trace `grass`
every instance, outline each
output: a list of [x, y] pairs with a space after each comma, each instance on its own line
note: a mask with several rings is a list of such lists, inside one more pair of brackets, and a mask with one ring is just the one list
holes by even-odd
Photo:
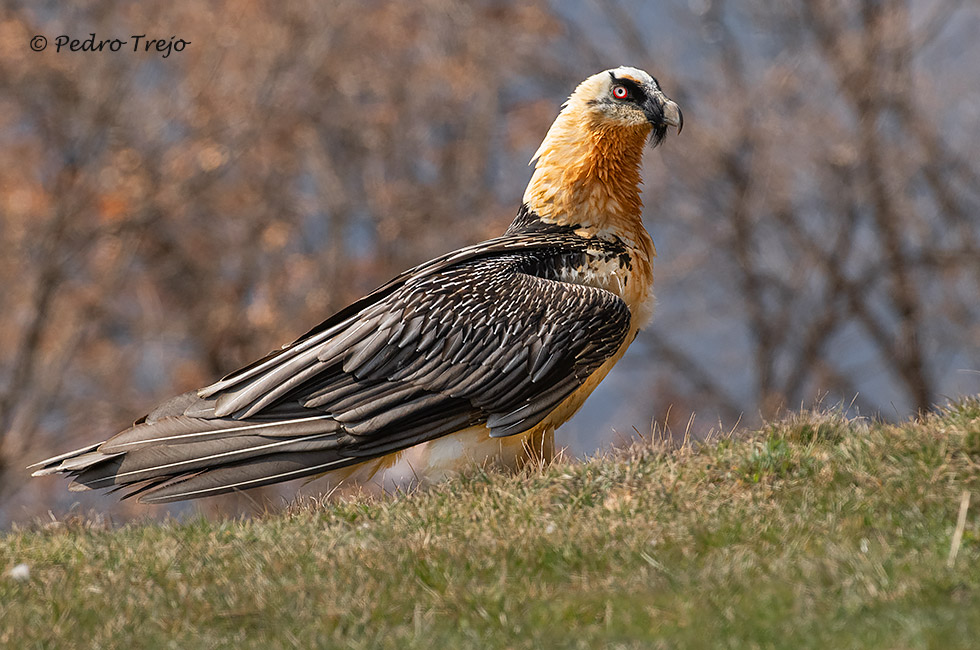
[[[287, 648], [298, 647], [393, 648], [973, 648], [980, 631], [980, 400], [966, 400], [917, 421], [895, 426], [847, 420], [835, 413], [805, 413], [757, 430], [690, 446], [648, 442], [589, 462], [561, 464], [516, 476], [482, 473], [423, 492], [387, 498], [352, 498], [339, 503], [298, 503], [286, 511], [243, 520], [133, 524], [115, 528], [80, 519], [16, 530], [0, 538], [0, 572], [28, 564], [28, 580], [0, 577], [0, 647], [9, 648]], [[963, 524], [957, 526], [966, 491], [973, 495]]]

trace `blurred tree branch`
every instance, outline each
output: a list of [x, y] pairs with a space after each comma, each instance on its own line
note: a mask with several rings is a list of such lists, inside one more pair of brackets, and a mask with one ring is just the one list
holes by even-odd
[[[482, 1], [248, 3], [233, 11], [205, 3], [127, 5], [101, 0], [62, 13], [11, 0], [0, 26], [0, 248], [0, 444], [0, 490], [9, 496], [24, 488], [22, 466], [37, 457], [108, 436], [162, 398], [195, 388], [295, 336], [406, 267], [452, 248], [500, 233], [519, 205], [531, 155], [573, 84], [598, 69], [627, 63], [650, 69], [685, 110], [685, 132], [646, 159], [646, 222], [662, 251], [657, 270], [658, 316], [631, 356], [649, 382], [649, 403], [635, 406], [648, 417], [697, 409], [702, 421], [771, 415], [783, 407], [829, 400], [854, 403], [864, 412], [926, 409], [947, 387], [955, 369], [980, 364], [980, 174], [976, 115], [960, 107], [976, 105], [975, 41], [957, 27], [980, 19], [980, 7], [964, 2], [773, 0], [676, 2], [662, 7], [634, 0], [593, 0], [577, 3]], [[30, 52], [30, 37], [78, 28], [80, 34], [175, 33], [193, 44], [172, 57]]]

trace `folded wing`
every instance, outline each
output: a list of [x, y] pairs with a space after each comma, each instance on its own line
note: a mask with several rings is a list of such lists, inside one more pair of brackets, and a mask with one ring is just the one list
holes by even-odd
[[147, 502], [162, 502], [213, 495], [326, 472], [410, 447], [475, 424], [485, 424], [493, 437], [527, 432], [547, 416], [623, 344], [631, 316], [623, 300], [602, 289], [554, 281], [539, 271], [548, 265], [549, 247], [533, 248], [511, 237], [446, 256], [405, 274], [341, 312], [290, 345], [195, 393], [188, 393], [163, 404], [131, 428], [102, 443], [38, 463], [36, 474], [64, 472], [74, 477], [73, 489], [119, 487]]

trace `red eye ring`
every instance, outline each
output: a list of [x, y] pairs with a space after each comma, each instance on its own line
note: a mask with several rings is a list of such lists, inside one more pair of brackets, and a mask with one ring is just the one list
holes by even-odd
[[612, 94], [614, 98], [621, 100], [627, 99], [629, 95], [629, 91], [625, 86], [621, 85], [615, 85], [612, 90]]

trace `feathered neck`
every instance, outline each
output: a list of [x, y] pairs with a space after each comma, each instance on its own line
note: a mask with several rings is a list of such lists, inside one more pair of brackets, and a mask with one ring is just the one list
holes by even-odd
[[640, 166], [645, 145], [651, 130], [648, 124], [635, 126], [605, 125], [591, 107], [575, 93], [564, 107], [535, 154], [536, 167], [524, 195], [524, 203], [544, 221], [583, 229], [592, 235], [605, 236], [612, 235], [636, 246], [649, 238], [641, 222], [642, 203], [640, 197]]

